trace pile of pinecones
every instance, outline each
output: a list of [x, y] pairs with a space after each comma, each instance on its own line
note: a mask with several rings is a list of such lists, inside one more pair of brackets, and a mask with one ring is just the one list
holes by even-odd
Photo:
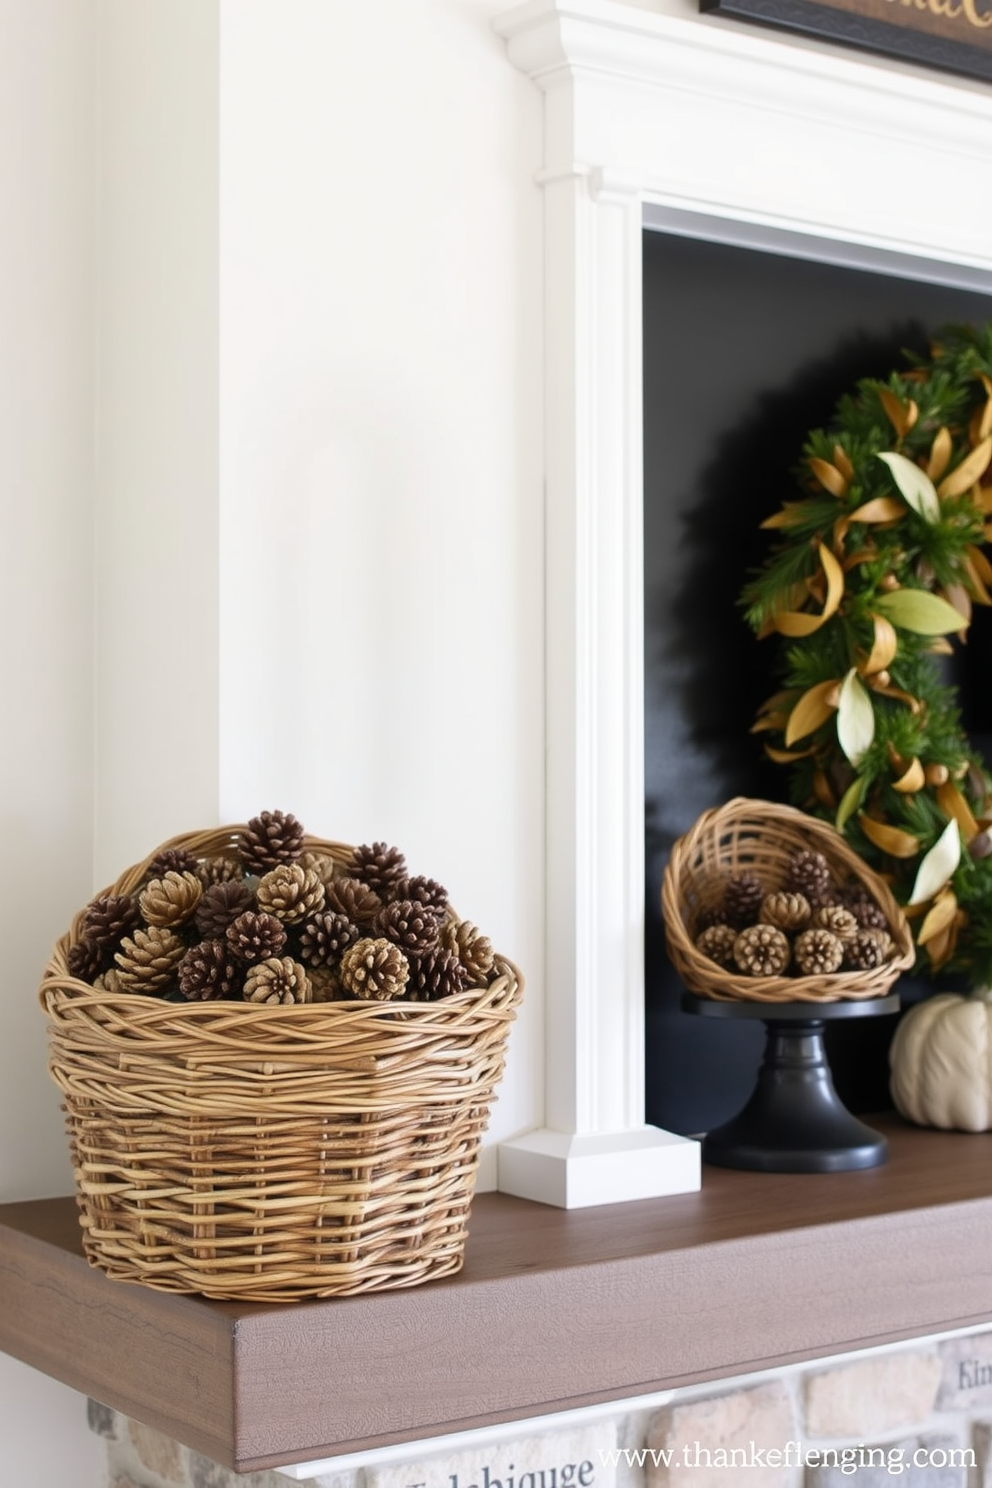
[[781, 887], [764, 885], [756, 873], [746, 869], [727, 876], [718, 904], [701, 913], [694, 928], [694, 942], [699, 951], [720, 966], [752, 976], [819, 975], [843, 971], [874, 970], [896, 954], [885, 913], [861, 884], [836, 884], [825, 856], [804, 848], [791, 855]]
[[487, 982], [494, 969], [494, 948], [475, 926], [450, 914], [446, 889], [431, 878], [410, 875], [402, 852], [381, 842], [355, 847], [343, 868], [329, 855], [305, 849], [304, 829], [292, 814], [264, 811], [238, 835], [236, 855], [199, 858], [186, 849], [167, 848], [152, 860], [140, 886], [131, 894], [105, 894], [92, 901], [83, 913], [79, 935], [68, 951], [69, 974], [107, 992], [145, 994], [176, 1001], [230, 999], [255, 1003], [289, 1004], [341, 1000], [435, 1000]]

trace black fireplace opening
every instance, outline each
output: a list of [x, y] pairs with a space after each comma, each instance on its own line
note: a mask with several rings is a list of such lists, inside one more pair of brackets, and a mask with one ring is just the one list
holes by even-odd
[[[794, 472], [810, 429], [828, 423], [837, 400], [865, 376], [884, 377], [901, 363], [904, 348], [924, 352], [932, 333], [949, 322], [981, 323], [992, 318], [992, 294], [655, 231], [644, 231], [644, 427], [646, 871], [646, 1115], [649, 1122], [686, 1135], [706, 1131], [739, 1110], [753, 1086], [764, 1043], [763, 1024], [693, 1018], [679, 1011], [682, 986], [665, 953], [659, 889], [671, 844], [706, 809], [737, 795], [787, 800], [787, 771], [769, 762], [750, 729], [758, 704], [773, 691], [768, 658], [745, 623], [737, 598], [748, 573], [766, 554], [768, 538], [758, 524], [795, 494]], [[837, 1092], [850, 1110], [863, 1114], [889, 1108], [887, 1054], [896, 1016], [854, 1020], [829, 1030], [828, 1051]], [[952, 662], [966, 728], [974, 744], [992, 760], [992, 611], [977, 609], [968, 644]], [[931, 985], [902, 979], [904, 1004], [927, 994]]]

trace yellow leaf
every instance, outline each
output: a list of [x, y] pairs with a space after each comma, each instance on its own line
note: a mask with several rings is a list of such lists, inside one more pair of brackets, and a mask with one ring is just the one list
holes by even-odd
[[917, 943], [923, 945], [949, 928], [957, 913], [958, 905], [954, 891], [948, 890], [939, 896], [925, 917], [917, 937]]
[[874, 677], [869, 679], [872, 690], [882, 695], [904, 703], [908, 706], [914, 715], [918, 715], [922, 709], [922, 705], [919, 699], [906, 691], [887, 684], [883, 685]]
[[971, 544], [965, 551], [975, 566], [979, 575], [986, 584], [992, 584], [992, 565], [981, 549]]
[[927, 466], [927, 473], [931, 480], [935, 482], [941, 478], [947, 469], [952, 453], [952, 441], [949, 431], [946, 426], [942, 426], [934, 438]]
[[893, 783], [893, 789], [905, 794], [915, 793], [925, 786], [925, 775], [923, 767], [918, 757], [914, 757], [907, 769]]
[[978, 481], [985, 472], [992, 458], [992, 436], [985, 438], [953, 471], [942, 480], [937, 490], [938, 496], [943, 499], [964, 494]]
[[961, 630], [969, 625], [972, 617], [972, 604], [970, 595], [963, 584], [953, 583], [945, 586], [943, 596], [961, 617]]
[[805, 509], [811, 503], [803, 502], [783, 503], [781, 510], [765, 520], [760, 525], [760, 529], [772, 529], [787, 528], [799, 525], [805, 520]]
[[889, 620], [881, 615], [874, 614], [871, 616], [874, 626], [874, 638], [871, 652], [862, 669], [865, 674], [870, 676], [887, 668], [895, 657], [898, 647], [898, 638], [895, 628]]
[[911, 858], [919, 852], [921, 844], [917, 837], [900, 829], [878, 821], [862, 812], [859, 816], [859, 823], [866, 836], [877, 846], [890, 855], [899, 858]]
[[827, 810], [832, 810], [836, 804], [834, 793], [825, 773], [822, 769], [818, 769], [814, 772], [813, 781], [813, 791], [817, 802]]
[[843, 562], [845, 572], [863, 563], [875, 560], [878, 556], [878, 550], [871, 546], [867, 546], [846, 557]]
[[954, 655], [954, 646], [944, 637], [936, 637], [925, 649], [928, 654], [943, 655]]
[[845, 792], [838, 807], [835, 819], [835, 830], [842, 832], [848, 820], [862, 805], [867, 788], [867, 779], [862, 776], [855, 779]]
[[975, 445], [992, 432], [992, 401], [986, 400], [984, 406], [976, 409], [969, 423], [969, 436]]
[[848, 455], [840, 444], [835, 444], [832, 451], [834, 464], [848, 482], [854, 478], [854, 467]]
[[813, 732], [829, 719], [838, 705], [838, 695], [839, 683], [835, 678], [812, 686], [802, 695], [791, 712], [786, 729], [784, 743], [788, 747]]
[[844, 572], [836, 556], [821, 542], [818, 547], [820, 560], [827, 583], [827, 591], [822, 611], [818, 615], [792, 611], [780, 612], [774, 619], [775, 627], [781, 634], [792, 637], [802, 637], [810, 635], [820, 628], [838, 609], [844, 590]]
[[912, 428], [918, 418], [918, 408], [913, 399], [904, 404], [894, 393], [887, 389], [881, 389], [879, 395], [884, 408], [897, 434], [901, 438]]
[[810, 756], [814, 751], [813, 747], [800, 751], [792, 751], [779, 749], [767, 744], [764, 747], [766, 755], [776, 763], [788, 763]]
[[948, 883], [960, 863], [961, 841], [957, 821], [952, 819], [947, 825], [941, 835], [921, 860], [912, 892], [908, 901], [911, 905], [924, 903], [932, 899]]
[[971, 595], [975, 602], [987, 606], [992, 604], [992, 595], [990, 595], [972, 555], [976, 554], [983, 558], [978, 549], [967, 549], [962, 558], [962, 562]]
[[979, 833], [979, 826], [965, 797], [953, 780], [949, 779], [935, 791], [935, 797], [938, 805], [945, 815], [956, 822], [962, 839], [968, 843]]
[[759, 718], [751, 727], [749, 732], [755, 734], [765, 731], [778, 732], [783, 729], [787, 720], [787, 714], [773, 713]]
[[858, 507], [846, 517], [850, 523], [859, 522], [870, 524], [901, 520], [905, 513], [905, 505], [894, 497], [883, 496], [874, 498]]
[[817, 457], [811, 457], [809, 461], [810, 468], [819, 483], [831, 494], [839, 498], [846, 494], [848, 482], [838, 468], [829, 462]]

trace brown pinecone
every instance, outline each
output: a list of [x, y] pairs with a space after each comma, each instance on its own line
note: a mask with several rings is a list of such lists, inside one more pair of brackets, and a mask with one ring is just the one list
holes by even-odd
[[411, 956], [421, 956], [438, 943], [440, 928], [436, 915], [417, 901], [404, 899], [393, 901], [383, 906], [375, 918], [372, 928], [373, 934], [391, 941]]
[[777, 891], [766, 896], [762, 903], [759, 915], [760, 922], [771, 924], [788, 933], [798, 931], [806, 927], [810, 919], [811, 907], [805, 896], [797, 892]]
[[246, 974], [243, 992], [244, 1001], [253, 1003], [290, 1005], [306, 1003], [312, 1000], [310, 983], [305, 968], [290, 957], [281, 958], [273, 957], [252, 965]]
[[206, 859], [199, 863], [197, 872], [205, 888], [224, 882], [241, 880], [244, 875], [244, 867], [238, 858], [222, 856], [210, 859]]
[[315, 1003], [324, 1003], [342, 999], [346, 996], [341, 984], [337, 969], [326, 966], [307, 966], [307, 974], [311, 989], [311, 1000]]
[[244, 970], [235, 963], [225, 938], [211, 938], [198, 943], [187, 951], [178, 966], [178, 983], [183, 996], [192, 1001], [231, 998], [240, 995]]
[[265, 913], [250, 910], [243, 913], [228, 926], [225, 933], [228, 946], [235, 959], [241, 962], [251, 964], [277, 956], [285, 945], [287, 934], [285, 927], [277, 918]]
[[838, 901], [851, 911], [860, 926], [865, 929], [889, 930], [887, 915], [865, 888], [859, 885], [846, 887], [838, 896]]
[[163, 878], [167, 872], [190, 872], [196, 874], [199, 868], [199, 861], [193, 853], [184, 848], [172, 848], [162, 850], [151, 861], [145, 874], [146, 881]]
[[162, 877], [151, 880], [141, 894], [139, 901], [140, 912], [148, 925], [176, 928], [186, 923], [195, 913], [203, 892], [202, 882], [196, 874], [187, 870], [182, 871], [168, 870]]
[[465, 967], [473, 985], [480, 985], [486, 982], [493, 970], [495, 955], [492, 943], [473, 923], [466, 920], [457, 921], [449, 920], [442, 926], [441, 941], [445, 948], [451, 951]]
[[300, 940], [301, 954], [308, 968], [329, 967], [337, 963], [344, 951], [360, 938], [361, 933], [356, 925], [344, 916], [336, 913], [324, 912], [309, 920], [303, 927]]
[[814, 926], [828, 930], [844, 943], [857, 935], [858, 923], [852, 912], [838, 904], [829, 904], [821, 907], [814, 912], [812, 923]]
[[449, 900], [447, 889], [436, 881], [423, 875], [419, 875], [400, 880], [394, 890], [394, 897], [416, 901], [435, 912], [439, 920], [443, 920], [448, 908]]
[[717, 924], [728, 924], [726, 916], [721, 904], [716, 904], [701, 910], [696, 917], [694, 927], [694, 932], [697, 936], [705, 930]]
[[250, 872], [261, 874], [279, 864], [294, 862], [302, 853], [305, 833], [302, 824], [291, 814], [278, 811], [264, 811], [249, 821], [239, 837], [238, 846], [242, 861]]
[[313, 916], [324, 907], [325, 897], [324, 885], [313, 870], [304, 868], [298, 863], [285, 863], [272, 869], [259, 879], [257, 890], [257, 900], [260, 911], [273, 915], [285, 924], [295, 925]]
[[411, 1000], [425, 1001], [436, 1000], [465, 990], [470, 984], [470, 974], [458, 957], [446, 948], [439, 946], [412, 960], [409, 993]]
[[183, 941], [170, 929], [152, 925], [148, 929], [136, 928], [132, 936], [125, 937], [115, 956], [118, 982], [123, 991], [141, 993], [161, 993], [175, 978], [176, 970], [187, 949]]
[[81, 927], [81, 937], [90, 941], [103, 953], [117, 948], [120, 941], [138, 922], [138, 909], [131, 895], [103, 895], [92, 902], [86, 909]]
[[723, 967], [731, 969], [736, 966], [734, 950], [738, 932], [727, 923], [709, 925], [696, 937], [695, 945], [702, 954]]
[[801, 849], [792, 855], [787, 868], [785, 888], [790, 891], [802, 893], [807, 899], [814, 910], [831, 900], [834, 892], [829, 864], [823, 854], [812, 849]]
[[734, 959], [740, 971], [753, 976], [778, 976], [788, 968], [791, 953], [788, 939], [779, 928], [767, 924], [755, 924], [741, 930], [734, 942]]
[[242, 914], [255, 907], [255, 895], [249, 884], [239, 878], [215, 883], [205, 889], [196, 911], [195, 924], [202, 937], [207, 940], [225, 937], [228, 926]]
[[874, 931], [861, 929], [844, 944], [844, 965], [847, 970], [874, 970], [886, 961], [885, 945], [881, 935]]
[[407, 957], [401, 949], [384, 938], [364, 937], [345, 950], [340, 963], [339, 972], [340, 980], [346, 996], [366, 1000], [386, 1000], [403, 997], [410, 975], [410, 967]]
[[738, 928], [742, 928], [755, 923], [766, 891], [761, 881], [755, 873], [749, 870], [743, 870], [731, 874], [727, 880], [721, 904], [721, 908], [728, 923]]
[[382, 905], [382, 900], [373, 889], [356, 879], [349, 877], [338, 877], [325, 887], [325, 909], [343, 915], [361, 928], [370, 926]]
[[844, 945], [840, 938], [826, 928], [816, 927], [805, 931], [797, 938], [793, 950], [797, 971], [802, 975], [814, 975], [831, 974], [840, 969], [844, 958]]
[[73, 944], [67, 952], [67, 968], [70, 976], [87, 983], [94, 984], [104, 965], [104, 958], [101, 952], [101, 948], [88, 938], [83, 938]]
[[377, 892], [382, 899], [393, 897], [397, 884], [407, 876], [407, 865], [403, 854], [398, 849], [380, 841], [355, 847], [345, 870], [346, 874], [360, 881]]

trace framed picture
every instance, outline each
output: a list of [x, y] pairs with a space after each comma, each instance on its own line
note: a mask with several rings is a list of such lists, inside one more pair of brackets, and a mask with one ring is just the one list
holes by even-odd
[[701, 12], [731, 16], [818, 37], [983, 80], [992, 80], [992, 0], [700, 0]]

